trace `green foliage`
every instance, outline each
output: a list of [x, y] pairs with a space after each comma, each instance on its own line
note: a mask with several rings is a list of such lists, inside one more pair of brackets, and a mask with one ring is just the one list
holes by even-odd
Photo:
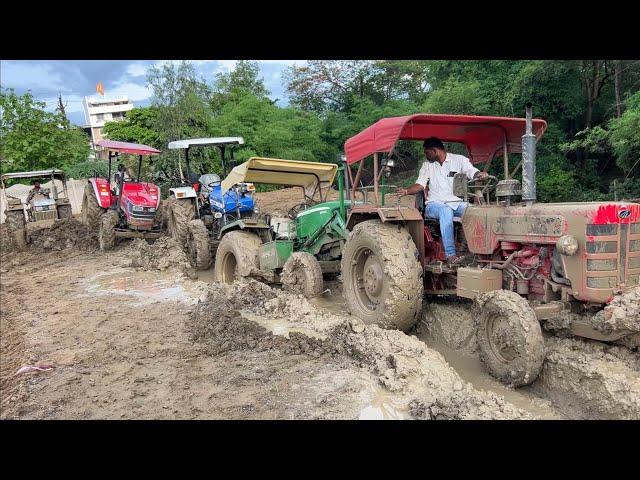
[[34, 101], [32, 94], [17, 95], [10, 88], [0, 93], [1, 120], [0, 125], [0, 137], [2, 141], [0, 151], [1, 168], [3, 172], [34, 170], [52, 168], [65, 168], [87, 160], [90, 150], [87, 136], [79, 128], [71, 126], [65, 116], [59, 111], [51, 113], [44, 110], [45, 103]]
[[613, 119], [610, 124], [610, 142], [617, 159], [617, 163], [622, 170], [626, 173], [632, 169], [636, 177], [640, 177], [640, 168], [637, 163], [640, 158], [640, 90], [629, 97], [626, 103], [627, 109], [619, 119]]
[[154, 128], [158, 123], [159, 108], [155, 107], [147, 107], [145, 108], [135, 108], [127, 113], [124, 120], [120, 121], [107, 122], [104, 127], [103, 133], [108, 138], [114, 140], [144, 144], [152, 146], [159, 149], [163, 147], [162, 135]]
[[70, 166], [65, 169], [66, 178], [82, 179], [94, 176], [96, 173], [100, 176], [106, 176], [108, 172], [108, 162], [104, 160], [88, 160], [90, 161], [81, 162]]

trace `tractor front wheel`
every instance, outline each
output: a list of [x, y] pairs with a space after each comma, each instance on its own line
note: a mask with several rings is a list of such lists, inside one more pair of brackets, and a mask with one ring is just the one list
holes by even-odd
[[411, 236], [405, 228], [397, 224], [384, 224], [377, 220], [369, 220], [356, 225], [352, 231], [343, 251], [341, 264], [343, 287], [347, 307], [352, 314], [358, 317], [368, 324], [376, 324], [385, 328], [395, 328], [406, 331], [415, 324], [421, 311], [423, 292], [422, 268], [420, 264], [417, 248]]
[[262, 242], [256, 234], [243, 231], [232, 231], [224, 235], [216, 251], [215, 264], [215, 278], [218, 282], [230, 284], [243, 277], [248, 277], [255, 271], [259, 270], [259, 248]]
[[191, 220], [188, 225], [187, 238], [186, 237], [187, 249], [192, 266], [199, 270], [205, 270], [209, 268], [211, 264], [211, 253], [209, 243], [209, 234], [203, 220]]
[[116, 245], [116, 239], [115, 228], [118, 222], [118, 212], [111, 210], [102, 215], [101, 220], [98, 237], [100, 250], [110, 250]]
[[195, 208], [191, 198], [181, 199], [172, 197], [167, 201], [166, 212], [168, 215], [167, 221], [169, 233], [182, 247], [186, 246], [187, 236], [190, 221], [195, 219]]
[[479, 349], [480, 357], [492, 375], [509, 386], [518, 387], [532, 383], [539, 375], [545, 358], [544, 341], [540, 324], [534, 311], [526, 300], [515, 292], [504, 290], [495, 290], [478, 296], [476, 300], [476, 333]]
[[58, 215], [59, 219], [68, 219], [72, 218], [72, 206], [68, 204], [64, 204], [66, 205], [62, 205], [58, 206]]
[[322, 293], [323, 289], [323, 274], [318, 260], [312, 255], [306, 252], [295, 252], [288, 258], [283, 267], [281, 278], [284, 289], [290, 291], [303, 295], [308, 298], [316, 296]]
[[20, 230], [25, 228], [26, 222], [24, 212], [21, 208], [21, 210], [13, 210], [5, 211], [6, 217], [5, 221], [7, 226], [10, 231], [15, 231]]
[[95, 231], [100, 227], [101, 217], [105, 210], [98, 203], [91, 183], [85, 186], [82, 207], [82, 221], [91, 231]]

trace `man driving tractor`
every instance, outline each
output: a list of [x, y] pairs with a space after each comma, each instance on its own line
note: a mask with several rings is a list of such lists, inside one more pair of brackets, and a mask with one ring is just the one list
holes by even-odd
[[26, 200], [27, 205], [37, 194], [43, 195], [48, 197], [49, 195], [49, 190], [47, 189], [41, 188], [40, 182], [37, 180], [33, 182], [33, 188], [30, 190]]
[[453, 218], [463, 216], [464, 211], [468, 204], [453, 194], [453, 178], [456, 173], [463, 172], [469, 179], [485, 179], [489, 174], [482, 172], [473, 166], [468, 158], [464, 156], [447, 152], [442, 141], [434, 136], [424, 140], [423, 147], [427, 161], [423, 162], [416, 183], [408, 188], [398, 188], [397, 193], [401, 196], [415, 194], [424, 188], [425, 194], [425, 217], [438, 219], [447, 262], [451, 266], [458, 265], [462, 262], [464, 257], [456, 255], [454, 239]]

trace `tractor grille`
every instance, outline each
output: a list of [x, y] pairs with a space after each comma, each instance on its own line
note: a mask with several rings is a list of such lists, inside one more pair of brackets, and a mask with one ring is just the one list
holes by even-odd
[[616, 289], [619, 285], [632, 286], [640, 284], [640, 223], [626, 224], [587, 225], [586, 231], [587, 235], [597, 237], [599, 239], [586, 242], [586, 268], [587, 272], [586, 283], [587, 288], [600, 289]]
[[57, 219], [57, 211], [58, 210], [54, 209], [53, 210], [33, 212], [33, 216], [35, 221]]

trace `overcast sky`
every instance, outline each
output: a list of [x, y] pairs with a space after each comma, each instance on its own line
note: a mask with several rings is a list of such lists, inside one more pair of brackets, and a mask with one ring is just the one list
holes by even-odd
[[[96, 95], [96, 86], [99, 81], [103, 83], [106, 96], [126, 95], [137, 106], [146, 106], [150, 103], [151, 91], [145, 86], [148, 67], [163, 61], [122, 61], [100, 60], [94, 61], [82, 60], [40, 61], [0, 61], [0, 87], [5, 88], [14, 88], [19, 95], [30, 90], [36, 99], [47, 103], [47, 110], [54, 110], [57, 105], [58, 92], [61, 92], [67, 115], [71, 122], [80, 125], [85, 123], [82, 102], [83, 96]], [[287, 101], [281, 79], [282, 70], [288, 65], [305, 63], [299, 60], [258, 60], [261, 74], [272, 99], [278, 99], [279, 105], [285, 105]], [[208, 83], [212, 82], [217, 72], [227, 72], [235, 67], [236, 60], [197, 60], [193, 62], [197, 71]]]

